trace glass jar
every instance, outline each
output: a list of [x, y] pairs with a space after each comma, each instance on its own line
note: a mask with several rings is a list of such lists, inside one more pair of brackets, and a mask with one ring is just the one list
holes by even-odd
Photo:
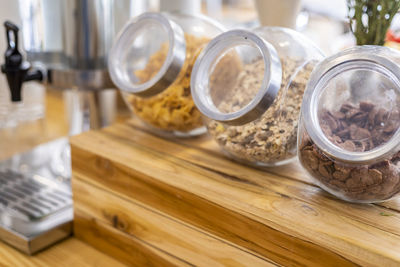
[[389, 48], [374, 46], [360, 46], [345, 51], [328, 58], [318, 65], [310, 78], [304, 97], [301, 114], [298, 145], [298, 154], [302, 165], [323, 189], [340, 198], [347, 201], [369, 203], [382, 201], [392, 198], [400, 191], [400, 76], [400, 53]]
[[296, 156], [297, 124], [301, 103], [307, 80], [316, 63], [323, 59], [323, 54], [312, 42], [299, 33], [289, 29], [276, 27], [261, 27], [252, 31], [240, 30], [234, 30], [223, 33], [211, 41], [203, 51], [197, 60], [194, 67], [191, 80], [192, 94], [196, 105], [205, 117], [208, 130], [211, 135], [218, 143], [226, 154], [236, 160], [253, 165], [262, 166], [273, 166], [287, 163]]
[[223, 31], [222, 26], [207, 17], [177, 13], [145, 13], [129, 21], [118, 35], [110, 51], [108, 64], [110, 75], [114, 83], [122, 92], [123, 97], [136, 116], [144, 122], [157, 133], [166, 136], [180, 136], [184, 137], [202, 134], [206, 131], [199, 112], [193, 102], [190, 90], [190, 77], [193, 65], [197, 56], [210, 39]]

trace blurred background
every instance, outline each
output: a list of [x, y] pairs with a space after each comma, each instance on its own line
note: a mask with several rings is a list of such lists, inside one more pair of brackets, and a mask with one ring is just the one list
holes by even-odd
[[[217, 20], [229, 29], [236, 28], [251, 28], [261, 25], [276, 25], [294, 28], [308, 36], [328, 55], [355, 43], [353, 36], [350, 34], [347, 19], [347, 11], [346, 0], [287, 0], [283, 1], [277, 0], [190, 0], [186, 1], [178, 0], [138, 0], [126, 1], [117, 1], [113, 4], [123, 10], [123, 15], [116, 16], [112, 32], [114, 36], [129, 18], [147, 11], [166, 11], [179, 10], [192, 13], [201, 13]], [[76, 134], [91, 127], [76, 125], [76, 114], [71, 110], [76, 110], [76, 96], [69, 91], [55, 92], [63, 95], [63, 106], [56, 106], [59, 110], [55, 112], [64, 114], [65, 125], [44, 134], [42, 128], [44, 124], [29, 125], [29, 131], [25, 131], [20, 122], [28, 123], [45, 117], [46, 108], [45, 97], [45, 88], [43, 84], [34, 82], [23, 83], [23, 107], [17, 107], [10, 102], [10, 92], [7, 85], [5, 75], [0, 75], [0, 129], [3, 129], [2, 136], [15, 136], [16, 129], [20, 132], [18, 141], [12, 138], [6, 142], [0, 142], [0, 155], [8, 151], [7, 155], [12, 154], [13, 141], [20, 142], [21, 138], [25, 138], [25, 143], [40, 143], [59, 134], [66, 131], [70, 134]], [[24, 0], [14, 1], [0, 0], [0, 22], [10, 20], [22, 28], [19, 34], [19, 49], [34, 51], [38, 50], [55, 51], [62, 49], [62, 42], [61, 29], [63, 22], [59, 17], [59, 0], [52, 1], [38, 0]], [[3, 27], [0, 31], [0, 52], [3, 56], [7, 46], [5, 31]], [[123, 108], [124, 104], [117, 96], [118, 107]], [[55, 91], [48, 88], [50, 94]], [[47, 113], [50, 119], [52, 114]], [[14, 127], [19, 124], [18, 130]], [[45, 136], [47, 133], [54, 136]], [[125, 12], [127, 7], [130, 12]], [[113, 12], [118, 13], [118, 8]]]
[[[94, 36], [101, 41], [100, 53], [106, 54], [113, 39], [124, 24], [131, 18], [147, 11], [168, 11], [179, 10], [184, 12], [204, 14], [222, 23], [227, 29], [240, 28], [249, 29], [262, 25], [290, 27], [306, 35], [320, 47], [327, 56], [357, 43], [350, 29], [348, 14], [348, 5], [351, 1], [339, 0], [172, 0], [95, 0], [96, 5], [112, 7], [112, 10], [96, 10], [104, 13], [99, 25], [105, 29], [101, 36]], [[91, 93], [73, 90], [74, 84], [62, 85], [69, 88], [56, 88], [35, 82], [25, 82], [22, 86], [22, 102], [14, 103], [10, 101], [10, 92], [5, 75], [0, 75], [0, 160], [36, 145], [61, 136], [73, 135], [94, 128], [99, 128], [124, 117], [126, 110], [125, 104], [117, 91], [113, 90]], [[73, 34], [79, 34], [92, 31], [81, 27], [69, 21], [62, 7], [63, 0], [24, 0], [14, 1], [0, 0], [0, 22], [10, 20], [21, 28], [18, 34], [19, 48], [25, 60], [47, 64], [48, 55], [65, 51], [67, 57], [75, 52], [74, 42], [81, 42], [72, 38]], [[0, 53], [4, 64], [4, 53], [7, 47], [5, 28], [0, 26]], [[394, 29], [399, 23], [397, 14], [391, 24]], [[80, 69], [82, 65], [68, 66], [73, 69]], [[73, 3], [86, 2], [74, 0]], [[54, 101], [45, 101], [50, 98]], [[99, 67], [105, 69], [106, 65]], [[58, 123], [48, 123], [54, 121]]]

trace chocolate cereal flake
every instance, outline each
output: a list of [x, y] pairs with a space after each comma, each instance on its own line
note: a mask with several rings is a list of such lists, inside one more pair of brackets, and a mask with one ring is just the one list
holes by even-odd
[[[314, 144], [306, 132], [304, 131], [299, 148], [299, 157], [302, 164], [310, 174], [320, 182], [324, 188], [337, 193], [345, 199], [353, 201], [369, 202], [380, 201], [388, 199], [400, 192], [400, 150], [387, 160], [382, 160], [376, 163], [360, 165], [342, 162], [338, 159], [330, 158]], [[342, 105], [338, 112], [323, 111], [320, 122], [322, 130], [330, 141], [344, 150], [351, 152], [364, 152], [375, 149], [390, 140], [399, 127], [400, 122], [399, 111], [394, 111], [390, 112], [383, 108], [377, 108], [373, 103], [367, 102], [361, 102], [358, 106], [348, 103]]]

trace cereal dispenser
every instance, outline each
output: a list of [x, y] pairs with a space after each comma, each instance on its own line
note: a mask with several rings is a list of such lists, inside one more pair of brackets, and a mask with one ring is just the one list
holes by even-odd
[[342, 199], [353, 202], [377, 202], [389, 199], [400, 192], [400, 67], [400, 53], [389, 48], [374, 46], [359, 46], [334, 55], [321, 62], [311, 76], [304, 97], [301, 114], [298, 145], [298, 154], [302, 165], [323, 189]]
[[156, 133], [167, 136], [177, 136], [184, 137], [202, 134], [205, 130], [200, 113], [193, 103], [190, 88], [190, 77], [195, 59], [211, 38], [222, 32], [223, 28], [216, 22], [204, 16], [176, 13], [145, 13], [133, 19], [121, 30], [110, 51], [108, 68], [113, 81], [122, 92], [127, 103], [137, 117]]
[[218, 143], [226, 154], [236, 160], [259, 166], [269, 166], [285, 164], [290, 161], [296, 156], [297, 122], [304, 90], [310, 74], [317, 62], [323, 58], [321, 51], [309, 40], [300, 34], [290, 29], [275, 27], [262, 27], [252, 31], [240, 30], [234, 30], [223, 33], [209, 43], [196, 62], [192, 75], [192, 94], [196, 105], [205, 117], [209, 133]]

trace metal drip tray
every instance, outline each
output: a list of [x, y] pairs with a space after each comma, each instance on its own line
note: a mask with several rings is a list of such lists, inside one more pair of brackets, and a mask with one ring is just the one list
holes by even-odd
[[59, 213], [72, 207], [72, 196], [70, 191], [56, 184], [52, 184], [52, 180], [36, 175], [32, 177], [28, 177], [12, 171], [5, 172], [0, 172], [0, 207], [1, 215], [0, 220], [1, 224], [14, 229], [18, 232], [27, 235], [33, 235], [44, 230], [40, 223], [53, 214]]
[[[70, 235], [72, 231], [73, 210], [72, 205], [72, 195], [69, 180], [65, 175], [70, 175], [69, 160], [62, 160], [69, 152], [69, 146], [66, 138], [39, 146], [30, 152], [18, 155], [6, 161], [0, 163], [0, 228], [0, 238], [4, 241], [27, 253], [32, 254], [65, 237]], [[37, 156], [42, 156], [39, 165]]]

